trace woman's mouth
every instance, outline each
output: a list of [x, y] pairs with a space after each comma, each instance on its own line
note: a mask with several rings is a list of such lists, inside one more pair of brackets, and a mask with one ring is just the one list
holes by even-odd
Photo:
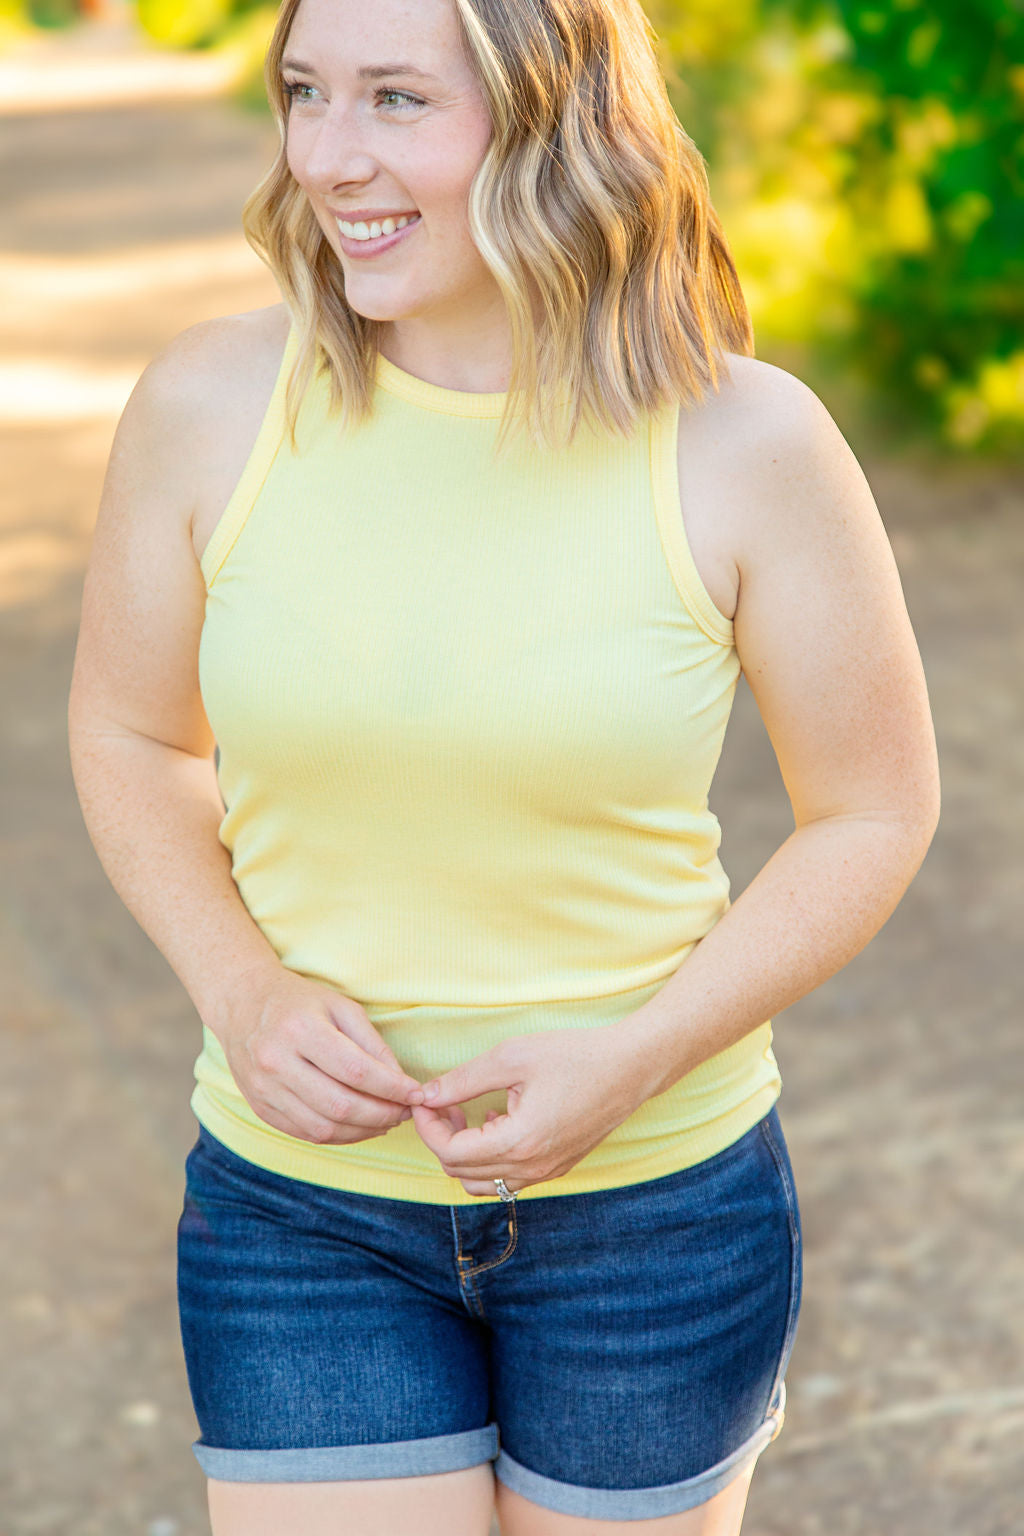
[[390, 218], [379, 223], [375, 221], [369, 224], [362, 222], [354, 224], [338, 219], [337, 224], [344, 253], [355, 258], [363, 258], [381, 254], [391, 249], [408, 236], [421, 220], [419, 212], [395, 220]]

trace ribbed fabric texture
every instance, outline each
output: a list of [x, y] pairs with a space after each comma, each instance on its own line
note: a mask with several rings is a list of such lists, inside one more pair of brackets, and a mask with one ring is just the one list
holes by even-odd
[[[243, 902], [286, 965], [359, 1001], [407, 1070], [422, 1081], [516, 1033], [595, 1026], [623, 1018], [656, 993], [728, 907], [728, 882], [718, 859], [719, 827], [707, 804], [739, 670], [730, 624], [712, 604], [688, 552], [677, 487], [677, 405], [649, 417], [630, 441], [584, 426], [572, 447], [551, 452], [518, 438], [502, 461], [490, 458], [505, 397], [441, 389], [379, 359], [373, 420], [345, 435], [327, 409], [327, 381], [318, 377], [303, 400], [295, 452], [284, 428], [284, 390], [298, 338], [293, 330], [258, 442], [201, 562], [209, 593], [199, 655], [202, 696], [219, 748], [219, 780], [226, 809], [220, 831]], [[526, 1189], [521, 1199], [607, 1188], [676, 1172], [726, 1147], [767, 1112], [781, 1091], [768, 1022], [634, 1113], [565, 1177]], [[345, 1190], [428, 1202], [474, 1203], [404, 1123], [384, 1137], [346, 1147], [314, 1146], [278, 1132], [256, 1117], [233, 1082], [217, 1040], [207, 1031], [196, 1071], [195, 1114], [228, 1147], [270, 1170]], [[471, 1125], [505, 1098], [493, 1093], [466, 1106]]]

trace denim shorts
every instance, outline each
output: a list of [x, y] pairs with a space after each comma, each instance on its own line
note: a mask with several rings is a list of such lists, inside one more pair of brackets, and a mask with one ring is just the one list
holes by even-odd
[[203, 1128], [187, 1162], [187, 1188], [179, 1232], [179, 1301], [187, 1370], [201, 1434], [194, 1451], [208, 1477], [233, 1482], [336, 1481], [442, 1473], [493, 1461], [496, 1478], [541, 1507], [596, 1519], [638, 1520], [680, 1512], [709, 1500], [755, 1459], [782, 1427], [785, 1372], [797, 1327], [802, 1277], [800, 1218], [785, 1141], [775, 1107], [727, 1149], [681, 1172], [604, 1191], [450, 1206], [343, 1192], [269, 1172], [232, 1153]]

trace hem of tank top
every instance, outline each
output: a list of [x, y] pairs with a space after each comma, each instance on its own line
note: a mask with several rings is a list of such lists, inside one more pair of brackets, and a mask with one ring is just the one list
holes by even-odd
[[[265, 1131], [235, 1118], [197, 1083], [189, 1105], [198, 1123], [233, 1153], [266, 1172], [346, 1193], [440, 1205], [478, 1204], [483, 1197], [468, 1194], [460, 1182], [442, 1173], [346, 1167], [346, 1183], [313, 1176], [318, 1163], [333, 1161], [337, 1170], [346, 1149], [299, 1141], [294, 1149], [269, 1127]], [[725, 1150], [765, 1117], [781, 1096], [783, 1085], [778, 1070], [746, 1097], [704, 1122], [680, 1128], [679, 1137], [689, 1139], [691, 1155], [680, 1161], [671, 1148], [624, 1160], [618, 1166], [586, 1169], [582, 1177], [576, 1172], [585, 1159], [566, 1175], [521, 1190], [517, 1198], [560, 1197], [581, 1193], [595, 1193], [660, 1178], [696, 1165]], [[264, 1154], [271, 1148], [281, 1153], [272, 1163], [258, 1158], [254, 1142]], [[424, 1185], [433, 1193], [416, 1195], [394, 1192]]]
[[655, 509], [663, 550], [676, 588], [690, 615], [708, 638], [717, 644], [731, 647], [734, 643], [734, 624], [713, 601], [698, 571], [686, 533], [679, 486], [678, 463], [678, 434], [681, 403], [677, 402], [651, 414], [649, 431], [650, 467]]
[[250, 453], [235, 487], [208, 540], [200, 562], [200, 569], [209, 592], [242, 532], [283, 442], [286, 428], [286, 395], [288, 381], [298, 346], [298, 332], [293, 321], [289, 330], [271, 395]]

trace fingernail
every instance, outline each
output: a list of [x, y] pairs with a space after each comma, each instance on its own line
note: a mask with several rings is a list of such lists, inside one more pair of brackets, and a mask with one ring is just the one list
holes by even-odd
[[427, 1085], [424, 1091], [424, 1099], [426, 1103], [434, 1100], [440, 1095], [440, 1084], [437, 1080]]
[[409, 1091], [409, 1098], [411, 1102], [417, 1105], [421, 1105], [424, 1100], [424, 1091], [418, 1086]]

